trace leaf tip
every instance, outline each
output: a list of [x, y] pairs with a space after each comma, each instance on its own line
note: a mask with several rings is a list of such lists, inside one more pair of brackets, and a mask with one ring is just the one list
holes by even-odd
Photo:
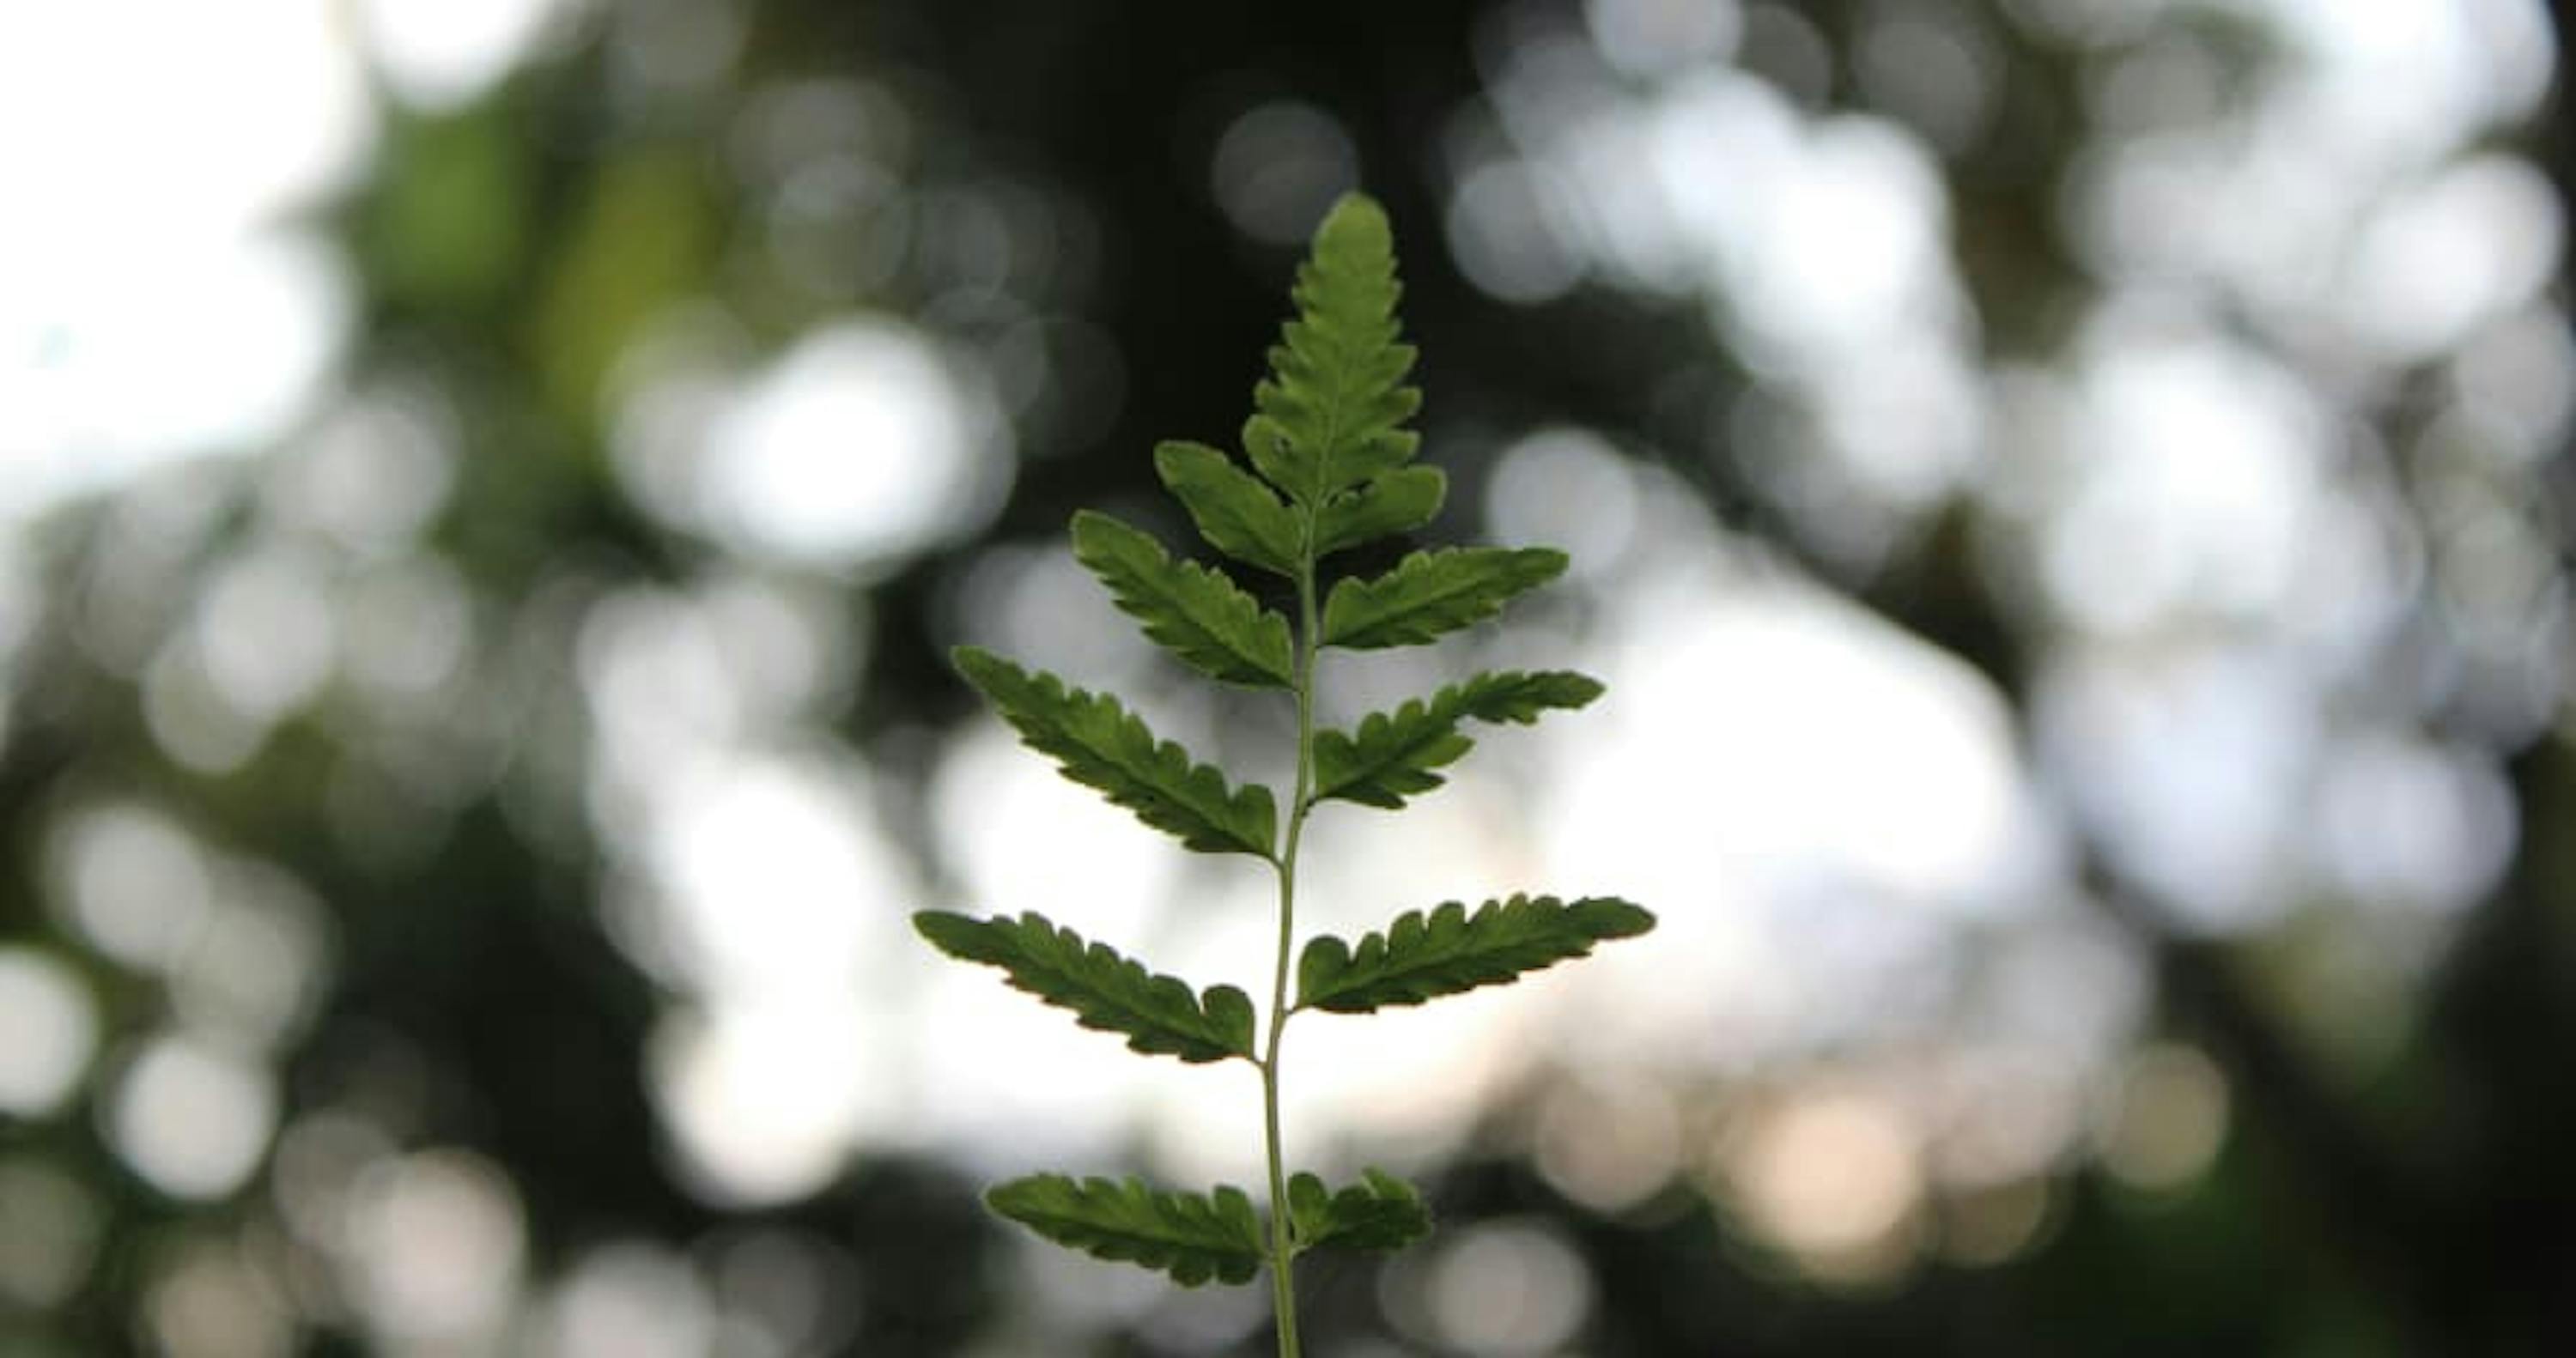
[[910, 918], [917, 933], [936, 942], [938, 934], [948, 931], [962, 917], [952, 912], [933, 910], [920, 910], [913, 913]]
[[952, 667], [971, 682], [981, 685], [984, 676], [989, 676], [1008, 663], [996, 653], [979, 646], [961, 643], [950, 648], [949, 659]]
[[1573, 909], [1582, 912], [1584, 923], [1595, 937], [1604, 940], [1626, 939], [1650, 932], [1658, 922], [1654, 914], [1642, 907], [1620, 898], [1604, 897], [1580, 901]]
[[1375, 245], [1382, 242], [1391, 245], [1391, 225], [1383, 206], [1363, 191], [1346, 191], [1334, 202], [1317, 230], [1316, 238], [1319, 245], [1343, 243]]

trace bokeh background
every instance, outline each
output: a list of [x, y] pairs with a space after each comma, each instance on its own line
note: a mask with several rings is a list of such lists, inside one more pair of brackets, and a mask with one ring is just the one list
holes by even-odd
[[1135, 1058], [914, 941], [910, 909], [1039, 910], [1205, 983], [1260, 974], [1268, 909], [1254, 868], [1185, 855], [1020, 752], [940, 659], [970, 639], [1130, 694], [1164, 730], [1258, 778], [1283, 769], [1282, 714], [1182, 679], [1117, 616], [1064, 550], [1073, 507], [1110, 506], [1181, 538], [1148, 470], [1151, 442], [1236, 429], [1303, 237], [1335, 193], [1364, 185], [1393, 212], [1449, 537], [1569, 547], [1570, 581], [1466, 641], [1327, 671], [1343, 718], [1486, 663], [1579, 664], [1611, 685], [1594, 709], [1490, 736], [1450, 787], [1403, 816], [1328, 809], [1310, 843], [1316, 925], [1357, 930], [1406, 908], [1524, 888], [1646, 902], [1663, 930], [1527, 984], [1386, 1018], [1301, 1024], [1288, 1071], [1297, 1158], [1419, 1176], [1446, 1226], [1401, 1262], [1321, 1261], [1302, 1272], [1317, 1358], [1859, 1354], [2541, 1355], [2576, 1340], [2576, 764], [2569, 741], [2572, 343], [2563, 248], [2576, 150], [2553, 89], [2568, 9], [2522, 0], [1546, 0], [1116, 6], [1037, 0], [98, 0], [0, 11], [0, 1354], [606, 1358], [1262, 1354], [1263, 1294], [1197, 1291], [1026, 1245], [978, 1212], [977, 1183], [1031, 1167], [1257, 1179], [1252, 1079]]

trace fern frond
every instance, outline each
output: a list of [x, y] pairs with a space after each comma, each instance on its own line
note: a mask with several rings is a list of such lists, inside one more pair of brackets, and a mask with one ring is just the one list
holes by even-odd
[[1511, 598], [1555, 579], [1567, 567], [1566, 555], [1552, 549], [1467, 547], [1414, 552], [1392, 570], [1374, 579], [1345, 578], [1335, 585], [1324, 603], [1321, 644], [1352, 649], [1377, 649], [1427, 643], [1444, 634], [1493, 617]]
[[1228, 1185], [1207, 1195], [1153, 1189], [1139, 1179], [1075, 1178], [1059, 1174], [1039, 1174], [1006, 1182], [986, 1193], [987, 1204], [996, 1212], [1054, 1242], [1109, 1261], [1130, 1262], [1165, 1273], [1184, 1286], [1196, 1287], [1212, 1280], [1236, 1285], [1251, 1280], [1266, 1257], [1260, 1223], [1246, 1194]]
[[1066, 777], [1102, 792], [1109, 800], [1134, 812], [1145, 823], [1180, 838], [1185, 847], [1204, 852], [1235, 852], [1270, 858], [1276, 827], [1275, 803], [1269, 789], [1257, 784], [1231, 790], [1219, 770], [1197, 762], [1177, 743], [1161, 739], [1112, 697], [1069, 686], [1051, 673], [1033, 672], [978, 647], [958, 647], [953, 662], [1033, 748], [1054, 758]]
[[1186, 560], [1175, 561], [1152, 536], [1109, 515], [1083, 509], [1073, 517], [1072, 536], [1076, 558], [1102, 581], [1121, 610], [1138, 619], [1146, 636], [1192, 667], [1223, 682], [1284, 689], [1293, 686], [1291, 637], [1285, 618], [1264, 608], [1222, 574]]
[[1260, 479], [1240, 469], [1225, 453], [1202, 444], [1170, 440], [1156, 447], [1155, 464], [1162, 483], [1183, 503], [1200, 535], [1220, 552], [1283, 577], [1293, 578], [1298, 574], [1303, 530], [1298, 519]]
[[1243, 430], [1246, 449], [1257, 470], [1310, 514], [1319, 511], [1333, 494], [1400, 466], [1413, 456], [1419, 439], [1399, 426], [1419, 408], [1420, 393], [1402, 382], [1416, 358], [1412, 347], [1399, 342], [1395, 308], [1399, 294], [1388, 219], [1373, 202], [1353, 194], [1337, 202], [1316, 233], [1310, 257], [1300, 268], [1293, 294], [1299, 316], [1284, 326], [1282, 342], [1269, 351], [1271, 375], [1255, 388], [1256, 413]]
[[1385, 472], [1355, 487], [1336, 493], [1322, 506], [1317, 519], [1314, 553], [1317, 557], [1420, 527], [1436, 516], [1445, 499], [1446, 475], [1434, 467], [1408, 466]]
[[1383, 933], [1369, 933], [1354, 947], [1328, 935], [1310, 941], [1299, 959], [1299, 1007], [1349, 1014], [1419, 1004], [1430, 999], [1517, 980], [1520, 975], [1588, 954], [1596, 943], [1646, 933], [1655, 923], [1649, 911], [1615, 898], [1586, 898], [1567, 904], [1552, 897], [1516, 895], [1505, 901], [1488, 901], [1471, 916], [1460, 902], [1445, 902], [1429, 915], [1408, 910]]
[[1454, 762], [1474, 746], [1459, 728], [1464, 721], [1531, 724], [1547, 709], [1577, 709], [1599, 697], [1603, 686], [1586, 676], [1568, 671], [1485, 672], [1444, 688], [1427, 700], [1413, 698], [1392, 712], [1371, 713], [1351, 732], [1321, 730], [1315, 735], [1315, 799], [1339, 799], [1386, 809], [1400, 809], [1406, 797], [1437, 789], [1445, 781], [1435, 770]]
[[918, 912], [913, 918], [918, 933], [950, 956], [1003, 970], [1010, 985], [1075, 1014], [1080, 1026], [1126, 1035], [1129, 1048], [1143, 1054], [1167, 1054], [1193, 1064], [1253, 1057], [1254, 1014], [1249, 997], [1238, 987], [1219, 985], [1196, 994], [1179, 978], [1149, 972], [1145, 965], [1033, 913], [982, 920], [947, 912]]
[[1329, 1192], [1321, 1179], [1310, 1173], [1296, 1174], [1287, 1185], [1297, 1248], [1301, 1251], [1326, 1245], [1375, 1251], [1398, 1251], [1430, 1233], [1432, 1226], [1430, 1211], [1412, 1185], [1375, 1169], [1367, 1169], [1362, 1183]]

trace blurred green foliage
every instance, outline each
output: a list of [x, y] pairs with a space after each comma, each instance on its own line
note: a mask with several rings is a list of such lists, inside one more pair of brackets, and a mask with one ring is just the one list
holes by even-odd
[[[25, 627], [0, 631], [0, 945], [66, 978], [97, 1015], [96, 1061], [60, 1108], [0, 1118], [0, 1355], [543, 1352], [570, 1290], [491, 1329], [397, 1344], [378, 1333], [388, 1283], [352, 1263], [350, 1200], [479, 1204], [450, 1152], [507, 1180], [531, 1288], [643, 1277], [617, 1297], [712, 1296], [773, 1328], [700, 1335], [675, 1353], [1170, 1354], [1260, 1343], [1192, 1314], [1049, 1333], [1045, 1294], [980, 1213], [966, 1171], [918, 1151], [870, 1155], [790, 1205], [740, 1208], [692, 1176], [653, 1089], [656, 1027], [685, 997], [626, 914], [633, 850], [607, 838], [586, 679], [603, 600], [696, 598], [748, 578], [805, 611], [822, 658], [814, 724], [867, 756], [893, 822], [919, 831], [938, 739], [969, 707], [938, 658], [962, 633], [980, 565], [1055, 534], [1077, 506], [1148, 500], [1155, 437], [1233, 427], [1287, 256], [1211, 188], [1210, 158], [1242, 108], [1286, 96], [1327, 112], [1369, 188], [1426, 241], [1450, 222], [1460, 150], [1499, 138], [1490, 88], [1507, 61], [1583, 31], [1577, 8], [1484, 4], [1157, 7], [1145, 15], [1024, 0], [855, 5], [601, 5], [507, 80], [455, 110], [385, 107], [375, 155], [323, 224], [346, 254], [355, 327], [333, 389], [286, 448], [217, 450], [20, 530]], [[1859, 1285], [1813, 1276], [1733, 1205], [1677, 1186], [1606, 1217], [1539, 1172], [1522, 1131], [1547, 1089], [1509, 1091], [1463, 1156], [1425, 1178], [1444, 1222], [1537, 1221], [1576, 1250], [1596, 1291], [1573, 1346], [1594, 1355], [2552, 1353], [2576, 1332], [2576, 1160], [2576, 843], [2556, 831], [2576, 809], [2556, 690], [2518, 732], [2486, 725], [2468, 599], [2511, 595], [2510, 638], [2564, 636], [2565, 436], [2506, 471], [2461, 472], [2441, 451], [2484, 434], [2433, 425], [2460, 367], [2449, 349], [2399, 363], [2367, 403], [2333, 406], [2344, 458], [2424, 547], [2382, 678], [2471, 696], [2427, 703], [2420, 725], [2499, 768], [2522, 828], [2502, 879], [2379, 991], [2371, 1013], [2311, 1019], [2300, 985], [2346, 933], [2344, 917], [2238, 942], [2175, 928], [2078, 824], [2071, 869], [2150, 961], [2153, 1029], [2207, 1051], [2232, 1101], [2225, 1145], [2204, 1175], [2151, 1193], [2086, 1160], [2052, 1170], [2036, 1233], [1998, 1262], [1922, 1261]], [[1463, 505], [1478, 503], [1494, 448], [1522, 430], [1573, 424], [1694, 493], [1712, 523], [1973, 667], [2027, 719], [2066, 623], [1996, 562], [2004, 516], [1956, 495], [1883, 535], [1842, 531], [1858, 492], [1799, 490], [1745, 433], [1769, 376], [1730, 340], [1741, 302], [1624, 286], [1605, 270], [1526, 306], [1497, 300], [1452, 254], [1411, 256], [1406, 301]], [[1009, 497], [920, 549], [805, 567], [744, 550], [685, 474], [656, 502], [618, 446], [621, 384], [672, 356], [739, 373], [849, 314], [897, 318], [996, 374], [987, 399], [1011, 449]], [[2127, 57], [2180, 50], [2192, 101], [2148, 110], [2179, 123], [2243, 106], [2292, 58], [2263, 24], [2222, 6], [2082, 37], [2062, 17], [2102, 6], [1963, 0], [1939, 7], [1990, 45], [1991, 116], [1935, 159], [1981, 379], [2060, 357], [2122, 275], [2082, 249], [2068, 203], [2112, 136], [2087, 99]], [[225, 1099], [237, 1057], [285, 1135], [231, 1189], [176, 1194], [119, 1150], [117, 1080], [153, 1039], [212, 1015], [263, 1036], [212, 1063]], [[204, 939], [292, 937], [294, 946], [146, 942], [113, 956], [66, 902], [72, 828], [100, 807], [150, 808], [198, 847], [175, 860], [130, 837], [108, 863], [167, 904], [210, 882]], [[1869, 47], [1905, 6], [1748, 6], [1736, 60], [1818, 118], [1867, 106]], [[1315, 1351], [1370, 1355], [1432, 1342], [1401, 1314], [1423, 1279], [1352, 1268], [1311, 1280]], [[2537, 160], [2567, 221], [2571, 148], [2562, 101], [2471, 146]], [[2462, 590], [2450, 527], [2537, 545], [2526, 590]], [[291, 646], [308, 592], [338, 611], [335, 678], [301, 690]], [[218, 632], [249, 644], [224, 662], [282, 687], [274, 711], [229, 705], [207, 670]], [[2348, 355], [2262, 337], [2305, 382], [2341, 394]], [[615, 1272], [612, 1245], [641, 1241], [677, 1273]], [[1760, 1089], [1684, 1090], [1690, 1108], [1750, 1106]], [[243, 604], [229, 629], [204, 621], [227, 581]], [[375, 454], [426, 437], [454, 461]], [[208, 1154], [212, 1120], [167, 1153]], [[2543, 314], [2563, 330], [2564, 263]]]

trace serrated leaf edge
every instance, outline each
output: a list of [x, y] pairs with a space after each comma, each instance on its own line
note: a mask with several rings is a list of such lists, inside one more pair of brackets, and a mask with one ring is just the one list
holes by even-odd
[[[913, 916], [915, 928], [931, 945], [954, 959], [1003, 971], [1007, 984], [1051, 1007], [1073, 1014], [1081, 1028], [1126, 1036], [1128, 1049], [1147, 1055], [1169, 1055], [1188, 1064], [1207, 1064], [1230, 1059], [1253, 1060], [1254, 1017], [1250, 997], [1234, 985], [1218, 985], [1194, 992], [1184, 979], [1153, 971], [1143, 963], [1033, 912], [979, 919], [959, 912], [921, 911]], [[1205, 1032], [1178, 1029], [1163, 1016], [1137, 1007], [1130, 998], [1108, 992], [1088, 977], [1040, 959], [1049, 978], [1071, 983], [1099, 1005], [1091, 1010], [1027, 982], [1015, 961], [958, 946], [962, 940], [941, 937], [941, 932], [964, 926], [988, 936], [996, 932], [1016, 937], [1019, 932], [1044, 931], [1053, 947], [1077, 954], [1091, 964], [1113, 971], [1131, 988], [1158, 992], [1181, 1003]], [[1166, 1045], [1155, 1033], [1173, 1034], [1197, 1044], [1185, 1049]], [[1101, 1017], [1101, 1010], [1112, 1010], [1130, 1020], [1124, 1023]], [[1031, 956], [1023, 946], [1015, 956], [1024, 959]]]
[[[1217, 767], [1198, 761], [1179, 743], [1161, 738], [1113, 695], [1076, 687], [1049, 671], [1033, 670], [979, 647], [959, 646], [951, 653], [958, 670], [989, 700], [1029, 746], [1053, 760], [1068, 779], [1093, 788], [1152, 827], [1180, 838], [1184, 847], [1203, 852], [1238, 852], [1275, 862], [1276, 804], [1270, 789], [1254, 782], [1235, 789]], [[1063, 730], [1063, 723], [1046, 725], [1024, 717], [993, 687], [998, 678], [1034, 688], [1050, 705], [1106, 713], [1121, 749], [1106, 752], [1079, 740], [1072, 743], [1191, 816], [1200, 824], [1194, 829], [1156, 819], [1170, 814], [1135, 800], [1131, 791], [1105, 787], [1082, 774], [1070, 760], [1039, 742]], [[1230, 822], [1236, 817], [1258, 821], [1258, 836]], [[1212, 818], [1201, 802], [1211, 800], [1225, 810], [1225, 819]], [[1140, 763], [1153, 777], [1139, 773]], [[1175, 785], [1188, 797], [1175, 796]]]
[[[1652, 913], [1617, 897], [1585, 897], [1569, 903], [1552, 896], [1519, 893], [1502, 900], [1487, 900], [1471, 916], [1461, 901], [1445, 901], [1428, 913], [1419, 909], [1403, 912], [1385, 929], [1364, 934], [1355, 945], [1326, 934], [1310, 939], [1300, 953], [1297, 966], [1298, 996], [1292, 1012], [1315, 1010], [1349, 1014], [1412, 1006], [1490, 986], [1512, 984], [1528, 974], [1589, 955], [1596, 945], [1649, 932], [1656, 924]], [[1492, 964], [1463, 982], [1441, 981], [1438, 988], [1418, 994], [1401, 994], [1356, 1007], [1334, 1003], [1333, 984], [1357, 970], [1386, 967], [1392, 961], [1408, 963], [1403, 974], [1418, 974], [1476, 959], [1478, 952], [1420, 955], [1435, 942], [1500, 927], [1528, 911], [1548, 919], [1571, 920], [1579, 913], [1594, 916], [1598, 923], [1575, 937], [1531, 937], [1513, 941], [1520, 946], [1543, 941], [1551, 951], [1537, 960], [1494, 972]], [[1365, 984], [1374, 987], [1390, 985], [1392, 980], [1384, 976]], [[1506, 945], [1481, 950], [1485, 957], [1504, 952]], [[1343, 994], [1361, 988], [1343, 985]]]
[[[1056, 1244], [1108, 1261], [1132, 1263], [1166, 1275], [1186, 1288], [1212, 1281], [1238, 1285], [1249, 1281], [1270, 1258], [1259, 1217], [1243, 1190], [1224, 1184], [1206, 1194], [1156, 1188], [1140, 1178], [1076, 1177], [1053, 1172], [1013, 1178], [988, 1190], [983, 1199], [990, 1210]], [[1010, 1199], [1048, 1190], [1064, 1191], [1083, 1209], [1108, 1201], [1121, 1212], [1138, 1211], [1170, 1228], [1170, 1234], [1134, 1233], [1129, 1223], [1109, 1223], [1074, 1212], [1015, 1209]], [[1219, 1245], [1183, 1234], [1195, 1230], [1242, 1232], [1242, 1238]]]
[[[1188, 666], [1223, 683], [1293, 689], [1293, 647], [1286, 618], [1262, 606], [1222, 573], [1172, 554], [1152, 535], [1111, 515], [1086, 509], [1074, 514], [1072, 534], [1076, 559], [1104, 584], [1117, 608], [1137, 620], [1144, 635]], [[1223, 615], [1212, 622], [1205, 611], [1211, 608]]]
[[[1458, 731], [1462, 722], [1532, 725], [1548, 710], [1576, 710], [1596, 700], [1604, 690], [1599, 681], [1571, 670], [1487, 671], [1448, 685], [1428, 697], [1410, 698], [1397, 708], [1369, 713], [1351, 730], [1327, 729], [1316, 732], [1316, 785], [1309, 802], [1338, 799], [1383, 809], [1401, 809], [1405, 797], [1422, 795], [1445, 784], [1445, 777], [1431, 771], [1456, 762], [1472, 749], [1474, 741]], [[1358, 753], [1413, 723], [1421, 727], [1413, 740], [1390, 757], [1340, 778], [1327, 778], [1327, 765]], [[1350, 792], [1355, 784], [1379, 781], [1396, 768], [1415, 775], [1385, 799]], [[1459, 744], [1407, 765], [1400, 762], [1404, 752], [1441, 746], [1447, 740]], [[1547, 685], [1562, 686], [1567, 692], [1522, 698], [1524, 691]], [[1510, 707], [1497, 706], [1493, 700], [1521, 699]]]
[[[1514, 598], [1550, 583], [1566, 569], [1569, 560], [1562, 551], [1540, 547], [1513, 548], [1478, 546], [1431, 549], [1410, 553], [1389, 570], [1375, 577], [1346, 577], [1336, 582], [1325, 598], [1318, 645], [1361, 650], [1428, 644], [1442, 635], [1491, 619]], [[1349, 615], [1364, 608], [1382, 609], [1415, 579], [1452, 562], [1492, 564], [1496, 569], [1463, 578], [1437, 593], [1411, 602], [1411, 607], [1352, 622]], [[1462, 596], [1482, 595], [1497, 588], [1500, 592], [1468, 601], [1463, 614], [1442, 613], [1441, 606], [1459, 607]], [[1420, 621], [1429, 614], [1434, 622]]]
[[[1323, 1247], [1343, 1247], [1385, 1252], [1400, 1250], [1429, 1234], [1433, 1226], [1432, 1215], [1418, 1190], [1408, 1182], [1373, 1167], [1364, 1169], [1362, 1182], [1331, 1190], [1320, 1177], [1308, 1171], [1292, 1175], [1287, 1184], [1294, 1248], [1296, 1254]], [[1411, 1209], [1399, 1240], [1343, 1240], [1333, 1233], [1336, 1212], [1384, 1211], [1398, 1213]]]

